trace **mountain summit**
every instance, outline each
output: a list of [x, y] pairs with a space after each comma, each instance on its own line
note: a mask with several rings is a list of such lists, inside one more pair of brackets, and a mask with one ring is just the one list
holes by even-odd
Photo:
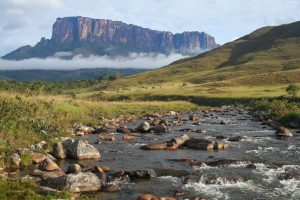
[[126, 55], [133, 52], [138, 53], [164, 53], [162, 54], [178, 53], [190, 55], [195, 55], [205, 51], [213, 49], [218, 46], [213, 37], [204, 32], [186, 32], [174, 34], [170, 32], [153, 30], [121, 22], [102, 19], [95, 19], [80, 16], [76, 17], [72, 17], [58, 18], [54, 24], [51, 39], [42, 38], [34, 47], [28, 46], [24, 46], [2, 57], [5, 59], [18, 60], [36, 57], [39, 58], [45, 58], [50, 56], [69, 57], [80, 54], [84, 56], [95, 55], [107, 55], [111, 56]]

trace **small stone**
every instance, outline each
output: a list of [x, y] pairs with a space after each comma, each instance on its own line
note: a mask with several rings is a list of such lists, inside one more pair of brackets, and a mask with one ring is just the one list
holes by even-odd
[[84, 136], [85, 134], [85, 132], [81, 131], [77, 131], [76, 134], [76, 136]]
[[160, 199], [150, 194], [141, 194], [143, 195], [139, 195], [137, 198], [137, 200], [158, 200]]
[[19, 167], [20, 165], [21, 159], [19, 155], [20, 154], [14, 153], [10, 156], [10, 159], [12, 167]]
[[133, 140], [135, 137], [132, 135], [124, 135], [123, 138], [123, 140], [128, 141]]
[[68, 156], [66, 156], [66, 151], [63, 146], [62, 143], [58, 142], [60, 143], [57, 143], [53, 144], [52, 153], [55, 158], [60, 159], [64, 159]]
[[46, 158], [40, 163], [39, 168], [40, 170], [47, 171], [53, 171], [59, 169], [60, 169], [56, 163], [50, 159], [48, 158]]
[[248, 164], [246, 167], [246, 168], [251, 169], [256, 169], [256, 166], [255, 165], [251, 163], [252, 164]]
[[121, 190], [120, 186], [118, 184], [114, 183], [108, 183], [110, 184], [106, 184], [102, 189], [103, 192], [116, 192]]
[[67, 174], [73, 173], [77, 174], [81, 172], [81, 166], [77, 164], [71, 164], [73, 165], [69, 165], [67, 170]]
[[40, 153], [33, 153], [32, 156], [32, 160], [33, 164], [38, 164], [42, 162], [46, 157], [46, 156]]

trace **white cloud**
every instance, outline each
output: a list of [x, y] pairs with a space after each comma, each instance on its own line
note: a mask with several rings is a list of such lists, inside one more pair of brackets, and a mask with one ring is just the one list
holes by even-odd
[[236, 37], [240, 37], [260, 27], [268, 25], [275, 25], [300, 20], [300, 0], [249, 0], [245, 1], [237, 0], [152, 0], [86, 0], [82, 1], [66, 0], [0, 0], [0, 34], [1, 38], [0, 55], [3, 55], [25, 44], [34, 45], [42, 37], [51, 38], [52, 26], [57, 17], [74, 16], [83, 16], [116, 20], [158, 30], [165, 30], [174, 32], [191, 31], [204, 31], [214, 36], [219, 43], [225, 43]]
[[[184, 56], [179, 54], [172, 54], [168, 56], [161, 54], [147, 54], [143, 53], [139, 54], [135, 53], [131, 53], [129, 57], [114, 57], [114, 58], [106, 56], [91, 56], [87, 58], [80, 56], [76, 56], [70, 60], [63, 60], [56, 57], [51, 57], [44, 59], [39, 59], [35, 58], [18, 61], [13, 61], [0, 59], [0, 70], [8, 69], [12, 70], [19, 69], [71, 69], [94, 68], [156, 68], [164, 66], [176, 60], [184, 58]], [[59, 56], [66, 55], [66, 54], [60, 52]]]

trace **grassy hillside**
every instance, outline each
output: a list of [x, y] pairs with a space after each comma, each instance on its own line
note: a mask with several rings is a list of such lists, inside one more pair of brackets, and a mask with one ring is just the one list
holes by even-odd
[[226, 44], [216, 49], [192, 58], [180, 60], [173, 63], [168, 66], [155, 70], [128, 77], [124, 79], [115, 81], [111, 84], [111, 88], [128, 87], [134, 85], [147, 85], [167, 83], [186, 82], [196, 84], [200, 84], [199, 87], [203, 84], [220, 84], [224, 86], [249, 85], [282, 84], [286, 84], [294, 82], [300, 82], [300, 22], [296, 22], [290, 24], [273, 27], [265, 27], [257, 30], [252, 33], [232, 42]]

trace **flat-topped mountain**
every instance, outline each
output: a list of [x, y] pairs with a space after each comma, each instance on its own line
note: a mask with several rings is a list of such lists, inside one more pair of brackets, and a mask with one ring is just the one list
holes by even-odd
[[37, 58], [45, 58], [53, 55], [68, 58], [78, 54], [85, 56], [94, 55], [108, 55], [110, 56], [127, 55], [132, 52], [139, 53], [164, 53], [162, 54], [178, 53], [190, 55], [195, 55], [205, 51], [213, 49], [218, 46], [213, 37], [204, 32], [186, 32], [173, 34], [167, 31], [158, 31], [140, 27], [135, 25], [127, 24], [122, 22], [102, 19], [95, 19], [77, 16], [79, 17], [72, 17], [58, 18], [53, 26], [53, 30], [51, 39], [42, 38], [34, 47], [28, 46], [24, 46], [2, 57], [5, 59], [18, 60], [36, 57]]

